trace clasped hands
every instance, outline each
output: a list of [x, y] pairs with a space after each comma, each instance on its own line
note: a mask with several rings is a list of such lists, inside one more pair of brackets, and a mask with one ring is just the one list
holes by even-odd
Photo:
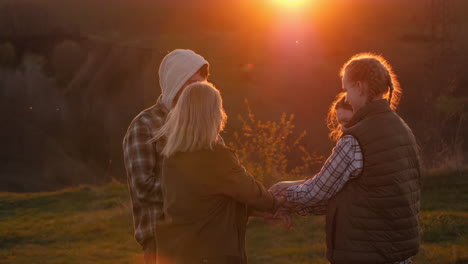
[[279, 182], [270, 187], [269, 191], [274, 195], [277, 202], [277, 211], [274, 213], [261, 212], [255, 211], [252, 216], [263, 217], [265, 222], [271, 225], [276, 225], [278, 221], [282, 221], [284, 228], [288, 229], [292, 227], [292, 215], [294, 212], [295, 204], [286, 200], [286, 191], [289, 187], [303, 183], [302, 179], [301, 181], [285, 181]]

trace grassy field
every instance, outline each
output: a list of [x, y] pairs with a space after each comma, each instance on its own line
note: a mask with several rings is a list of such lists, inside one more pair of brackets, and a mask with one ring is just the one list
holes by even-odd
[[[29, 263], [68, 264], [77, 263], [81, 264], [92, 263], [143, 263], [141, 252], [133, 237], [132, 220], [126, 184], [113, 183], [102, 187], [85, 186], [56, 192], [40, 193], [0, 193], [0, 263]], [[423, 179], [423, 194], [421, 220], [422, 238], [423, 243], [420, 252], [414, 259], [415, 264], [441, 264], [468, 263], [468, 173], [433, 173]], [[324, 254], [325, 250], [324, 239], [324, 217], [296, 217], [295, 226], [290, 230], [265, 225], [260, 219], [252, 219], [248, 225], [247, 243], [250, 262], [254, 264], [273, 263], [327, 263]]]

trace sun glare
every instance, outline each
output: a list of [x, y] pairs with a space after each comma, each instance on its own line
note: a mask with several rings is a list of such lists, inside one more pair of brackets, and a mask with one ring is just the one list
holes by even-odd
[[296, 7], [303, 6], [306, 2], [308, 0], [275, 0], [276, 3], [284, 7]]

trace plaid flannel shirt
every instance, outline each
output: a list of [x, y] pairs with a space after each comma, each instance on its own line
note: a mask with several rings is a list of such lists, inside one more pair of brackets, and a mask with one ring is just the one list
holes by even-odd
[[124, 159], [127, 175], [128, 186], [132, 203], [135, 237], [138, 243], [142, 246], [149, 239], [155, 240], [156, 236], [155, 231], [156, 222], [163, 219], [163, 203], [160, 182], [160, 177], [162, 162], [162, 156], [158, 153], [162, 152], [163, 142], [150, 143], [149, 140], [153, 137], [153, 133], [164, 124], [168, 113], [167, 109], [159, 100], [155, 105], [143, 111], [131, 122], [123, 141], [123, 149]]
[[356, 139], [350, 135], [346, 135], [339, 140], [330, 157], [327, 159], [320, 172], [312, 178], [305, 180], [303, 184], [295, 186], [289, 187], [286, 192], [288, 201], [292, 201], [299, 204], [296, 208], [297, 213], [301, 215], [320, 215], [325, 214], [328, 200], [341, 190], [348, 181], [359, 176], [363, 167], [363, 161], [362, 152]]
[[[301, 215], [308, 215], [312, 214], [317, 215], [325, 214], [327, 206], [327, 201], [340, 191], [349, 180], [359, 177], [363, 168], [363, 158], [362, 151], [358, 142], [352, 135], [346, 135], [339, 140], [330, 157], [327, 159], [320, 172], [312, 178], [305, 180], [303, 184], [289, 187], [286, 191], [286, 196], [287, 200], [299, 204], [296, 208], [296, 212]], [[411, 258], [403, 261], [394, 263], [395, 264], [411, 264]]]

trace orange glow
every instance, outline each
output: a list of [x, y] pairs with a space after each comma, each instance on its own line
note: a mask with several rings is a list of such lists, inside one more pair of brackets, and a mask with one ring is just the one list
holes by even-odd
[[285, 7], [299, 7], [305, 5], [305, 2], [306, 4], [307, 0], [273, 0], [279, 5]]

